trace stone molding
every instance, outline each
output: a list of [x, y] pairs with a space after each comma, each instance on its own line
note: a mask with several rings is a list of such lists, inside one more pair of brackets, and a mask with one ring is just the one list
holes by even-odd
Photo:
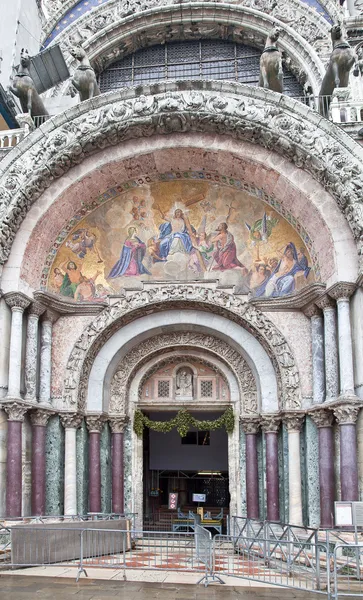
[[137, 138], [163, 134], [190, 132], [216, 133], [259, 144], [282, 155], [299, 167], [309, 172], [335, 199], [350, 225], [363, 258], [363, 213], [361, 203], [363, 172], [363, 148], [340, 129], [303, 104], [265, 89], [226, 82], [183, 82], [158, 83], [159, 94], [150, 95], [150, 87], [130, 88], [97, 97], [52, 118], [22, 141], [6, 155], [1, 163], [0, 180], [0, 205], [2, 209], [0, 224], [0, 262], [4, 263], [9, 255], [12, 243], [20, 225], [31, 205], [54, 180], [64, 175], [71, 167], [80, 163], [89, 155], [103, 150], [106, 146]]
[[[241, 401], [244, 412], [257, 414], [258, 410], [257, 388], [255, 379], [251, 370], [242, 356], [225, 342], [215, 336], [189, 332], [163, 334], [147, 339], [131, 350], [124, 358], [118, 366], [111, 381], [110, 390], [110, 413], [127, 412], [127, 399], [130, 383], [135, 373], [144, 364], [148, 362], [156, 355], [167, 352], [174, 348], [181, 350], [186, 353], [196, 348], [206, 350], [221, 359], [234, 374], [238, 382]], [[154, 371], [159, 369], [164, 360], [162, 356], [157, 364], [150, 368], [139, 383], [139, 400], [144, 383]], [[214, 365], [210, 365], [207, 358], [206, 363], [215, 370]], [[173, 361], [178, 359], [174, 356], [169, 359]], [[181, 357], [185, 361], [185, 356]]]
[[17, 310], [22, 312], [30, 305], [31, 301], [29, 298], [20, 292], [10, 292], [5, 294], [4, 293], [4, 298], [8, 306], [13, 310]]
[[2, 407], [3, 407], [8, 416], [8, 421], [13, 421], [24, 422], [25, 415], [29, 408], [30, 407], [16, 401], [10, 401], [6, 403], [2, 402]]
[[305, 420], [305, 413], [299, 413], [285, 413], [282, 415], [282, 419], [286, 427], [288, 432], [300, 432], [302, 427]]
[[120, 416], [115, 416], [109, 415], [108, 420], [111, 430], [112, 433], [123, 433], [126, 427], [128, 422], [128, 417], [127, 419], [126, 415]]
[[315, 317], [322, 317], [322, 311], [314, 302], [303, 308], [303, 314], [304, 312], [305, 316], [311, 319]]
[[312, 420], [317, 427], [318, 428], [333, 427], [334, 416], [333, 411], [328, 408], [317, 408], [310, 411], [309, 410], [308, 415]]
[[316, 303], [318, 307], [324, 311], [325, 310], [335, 310], [336, 306], [336, 303], [327, 293], [322, 296], [316, 300]]
[[76, 429], [80, 427], [83, 419], [83, 416], [79, 414], [75, 413], [60, 413], [60, 419], [62, 424], [65, 429], [71, 428], [75, 428]]
[[90, 433], [101, 433], [102, 430], [105, 422], [105, 416], [100, 414], [96, 414], [98, 415], [87, 415], [86, 418], [86, 425], [89, 432]]
[[333, 409], [334, 415], [338, 424], [341, 425], [351, 424], [355, 424], [357, 420], [359, 412], [362, 406], [359, 403], [358, 405], [351, 403], [343, 404], [334, 407]]
[[246, 435], [252, 434], [256, 434], [259, 432], [260, 428], [260, 419], [258, 418], [247, 418], [242, 416], [240, 419], [240, 422], [243, 430]]
[[219, 290], [214, 290], [198, 284], [170, 284], [131, 293], [106, 309], [89, 324], [75, 344], [68, 360], [66, 368], [63, 399], [65, 407], [73, 409], [78, 405], [78, 410], [85, 410], [88, 377], [95, 357], [107, 339], [124, 324], [150, 311], [174, 308], [197, 308], [226, 316], [249, 330], [261, 343], [269, 355], [281, 382], [280, 397], [284, 398], [284, 408], [292, 409], [301, 407], [301, 397], [298, 372], [293, 354], [285, 338], [272, 322], [252, 305], [238, 297]]
[[301, 290], [286, 297], [276, 298], [250, 298], [249, 301], [261, 310], [270, 311], [283, 311], [296, 309], [300, 309], [304, 310], [304, 308], [307, 304], [315, 302], [325, 290], [325, 284], [316, 282], [308, 285]]
[[353, 294], [357, 288], [356, 283], [346, 282], [339, 282], [329, 288], [328, 293], [331, 297], [337, 301], [340, 299], [349, 299]]
[[281, 423], [281, 416], [271, 414], [273, 415], [262, 415], [261, 422], [261, 428], [264, 433], [278, 433]]
[[94, 315], [98, 314], [107, 306], [106, 302], [99, 303], [89, 302], [78, 302], [65, 297], [61, 297], [46, 291], [35, 291], [33, 295], [35, 299], [45, 306], [61, 315], [70, 315], [74, 314], [81, 315]]
[[36, 410], [31, 412], [30, 415], [31, 422], [33, 426], [40, 426], [45, 427], [47, 424], [50, 417], [54, 413], [51, 411], [42, 409], [38, 409]]

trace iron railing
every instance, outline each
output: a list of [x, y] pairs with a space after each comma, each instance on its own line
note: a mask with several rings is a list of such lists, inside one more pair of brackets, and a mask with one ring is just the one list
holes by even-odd
[[346, 596], [363, 598], [363, 543], [360, 544], [355, 544], [345, 545], [347, 544], [336, 545], [334, 549], [332, 597], [336, 600], [340, 597]]

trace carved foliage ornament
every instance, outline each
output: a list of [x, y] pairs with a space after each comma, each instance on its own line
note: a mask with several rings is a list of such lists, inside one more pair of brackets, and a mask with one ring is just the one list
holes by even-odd
[[[279, 103], [279, 97], [272, 99], [267, 91], [236, 84], [235, 94], [230, 93], [230, 84], [217, 83], [222, 91], [170, 91], [153, 96], [144, 96], [119, 100], [120, 93], [99, 98], [101, 106], [93, 110], [88, 102], [74, 108], [72, 120], [69, 110], [58, 128], [51, 119], [35, 134], [30, 134], [16, 149], [18, 156], [10, 152], [2, 161], [3, 168], [0, 183], [0, 262], [4, 263], [9, 255], [14, 237], [31, 204], [40, 196], [53, 180], [64, 175], [71, 167], [83, 161], [86, 156], [125, 140], [161, 134], [189, 132], [210, 132], [229, 135], [236, 139], [250, 141], [282, 154], [298, 166], [310, 172], [335, 198], [351, 227], [360, 249], [363, 253], [363, 210], [361, 199], [363, 188], [363, 150], [357, 145], [352, 151], [352, 140], [334, 125], [324, 121], [324, 129], [315, 124], [316, 114], [284, 96], [283, 108]], [[167, 84], [177, 90], [179, 83]], [[216, 84], [206, 82], [212, 89]], [[135, 91], [124, 91], [128, 96]], [[229, 91], [223, 90], [225, 84]]]
[[[238, 297], [219, 290], [214, 290], [198, 285], [187, 285], [173, 284], [133, 293], [129, 296], [121, 299], [98, 315], [84, 331], [74, 346], [67, 364], [64, 393], [64, 403], [67, 408], [75, 409], [79, 398], [79, 410], [85, 410], [85, 392], [88, 382], [88, 375], [97, 351], [122, 324], [123, 318], [131, 318], [134, 310], [136, 314], [167, 307], [170, 302], [182, 306], [192, 303], [205, 310], [213, 310], [222, 314], [228, 311], [228, 318], [241, 322], [260, 340], [269, 354], [280, 376], [282, 402], [285, 408], [293, 409], [301, 406], [299, 386], [299, 376], [294, 357], [284, 337], [271, 321], [255, 307]], [[123, 385], [123, 378], [128, 376], [121, 371], [119, 384]]]

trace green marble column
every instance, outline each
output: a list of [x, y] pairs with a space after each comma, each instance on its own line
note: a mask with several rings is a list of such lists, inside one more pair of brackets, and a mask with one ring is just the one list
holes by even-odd
[[281, 522], [285, 523], [289, 523], [289, 480], [288, 457], [288, 435], [285, 423], [283, 424], [279, 434], [280, 438], [281, 451], [282, 461], [282, 467], [280, 471], [282, 475], [280, 478], [280, 510]]
[[308, 526], [313, 527], [319, 527], [320, 521], [320, 507], [319, 484], [319, 466], [318, 462], [319, 458], [318, 437], [318, 431], [316, 426], [313, 422], [311, 418], [307, 416], [304, 434], [305, 440], [305, 454], [306, 476], [306, 506], [307, 504], [306, 517]]
[[112, 487], [111, 472], [111, 432], [108, 423], [106, 422], [103, 427], [101, 435], [100, 448], [101, 476], [101, 509], [103, 513], [111, 513], [111, 491]]
[[89, 511], [88, 490], [88, 434], [85, 421], [83, 421], [81, 426], [77, 430], [76, 434], [77, 474], [77, 513], [83, 515]]
[[257, 436], [257, 447], [258, 467], [259, 489], [259, 516], [260, 520], [266, 520], [266, 478], [265, 459], [266, 455], [265, 444], [265, 438], [262, 433]]
[[51, 416], [47, 425], [46, 442], [46, 515], [64, 515], [64, 429], [61, 424], [59, 416]]

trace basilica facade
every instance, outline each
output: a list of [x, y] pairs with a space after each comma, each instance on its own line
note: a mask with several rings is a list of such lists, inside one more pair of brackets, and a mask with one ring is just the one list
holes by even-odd
[[[159, 511], [170, 510], [170, 493], [177, 494], [179, 508], [189, 507], [202, 495], [209, 509], [222, 509], [228, 514], [321, 528], [334, 527], [334, 502], [363, 500], [363, 149], [361, 144], [363, 113], [363, 8], [358, 0], [341, 5], [332, 0], [249, 0], [211, 1], [31, 0], [16, 14], [10, 5], [3, 20], [8, 28], [1, 75], [0, 236], [1, 288], [0, 311], [0, 515], [9, 519], [37, 515], [134, 514], [139, 530]], [[32, 57], [57, 47], [70, 74], [39, 92], [25, 46]], [[336, 71], [334, 51], [347, 55], [346, 79]], [[22, 84], [33, 91], [22, 97]], [[9, 24], [20, 22], [15, 35]]]

